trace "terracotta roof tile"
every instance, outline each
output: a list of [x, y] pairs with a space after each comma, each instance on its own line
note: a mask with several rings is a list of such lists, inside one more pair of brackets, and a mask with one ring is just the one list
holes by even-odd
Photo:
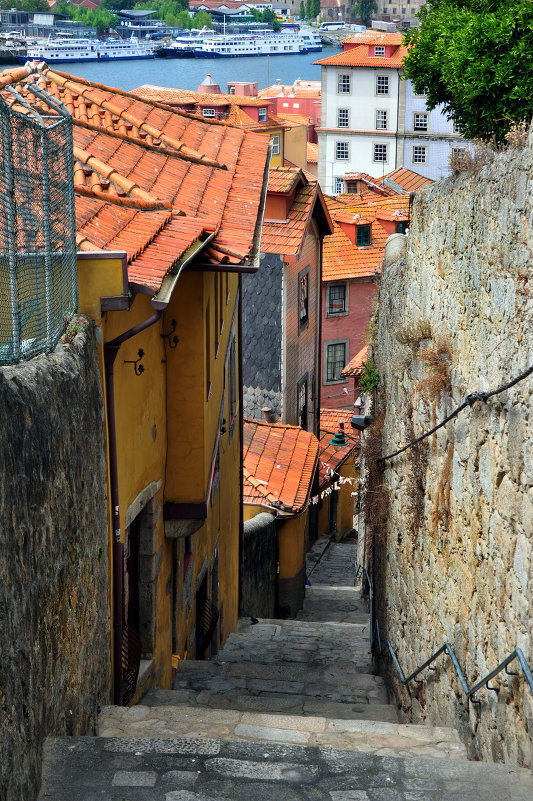
[[171, 105], [188, 104], [198, 104], [202, 106], [243, 106], [264, 108], [270, 105], [267, 98], [220, 93], [214, 94], [185, 89], [165, 87], [147, 84], [134, 89], [131, 93], [141, 98]]
[[348, 409], [320, 409], [320, 430], [335, 433], [339, 430], [341, 421], [345, 426], [345, 431], [348, 433], [352, 433], [354, 429], [351, 429], [351, 418], [353, 414], [353, 411]]
[[434, 183], [434, 181], [406, 168], [401, 167], [384, 176], [382, 183], [387, 186], [386, 181], [388, 179], [399, 185], [405, 192], [415, 191], [419, 189]]
[[[351, 455], [355, 450], [360, 448], [360, 434], [355, 432], [351, 425], [352, 410], [338, 410], [320, 409], [320, 444], [319, 467], [319, 484], [320, 488], [330, 483], [332, 476], [332, 472], [336, 471]], [[331, 444], [332, 436], [340, 430], [341, 422], [344, 426], [345, 438], [348, 444], [340, 447]]]
[[363, 67], [390, 68], [401, 68], [408, 51], [406, 47], [398, 46], [395, 51], [389, 58], [370, 56], [368, 44], [361, 44], [352, 48], [322, 59], [318, 60], [312, 63], [324, 66], [340, 66]]
[[302, 247], [310, 216], [313, 210], [318, 190], [318, 184], [316, 179], [308, 180], [300, 169], [277, 168], [270, 171], [268, 191], [288, 193], [292, 191], [295, 183], [298, 183], [288, 214], [287, 220], [280, 221], [264, 219], [261, 240], [261, 248], [262, 252], [284, 255], [298, 255]]
[[300, 514], [306, 509], [319, 454], [319, 444], [315, 436], [299, 427], [279, 424], [271, 424], [245, 419], [243, 430], [243, 503], [265, 506], [277, 510], [282, 514]]
[[318, 163], [318, 144], [307, 142], [307, 163]]
[[366, 30], [368, 31], [357, 33], [341, 41], [341, 45], [352, 44], [390, 45], [401, 45], [403, 42], [403, 34], [398, 32], [387, 33], [389, 32]]
[[363, 372], [363, 363], [367, 361], [368, 355], [368, 346], [365, 346], [358, 352], [342, 370], [341, 375], [346, 377], [353, 376], [360, 376]]
[[[390, 233], [382, 224], [382, 221], [405, 221], [409, 219], [409, 195], [394, 195], [390, 197], [381, 197], [371, 192], [366, 195], [344, 195], [341, 200], [328, 198], [326, 200], [334, 225], [334, 234], [324, 237], [323, 248], [323, 261], [322, 280], [326, 282], [360, 278], [372, 278], [380, 269], [383, 258], [385, 245]], [[340, 223], [347, 225], [371, 224], [371, 244], [367, 246], [354, 245]]]
[[[84, 250], [106, 249], [126, 251], [129, 263], [129, 276], [132, 284], [157, 292], [166, 274], [171, 271], [194, 242], [201, 243], [214, 234], [205, 257], [238, 264], [247, 259], [253, 247], [268, 149], [268, 139], [222, 124], [209, 124], [156, 102], [143, 100], [131, 94], [49, 69], [44, 64], [0, 73], [0, 88], [14, 82], [18, 92], [40, 112], [56, 113], [47, 101], [32, 91], [32, 84], [61, 101], [70, 112], [73, 124], [74, 156], [74, 179], [78, 246]], [[13, 95], [5, 93], [6, 103], [18, 104]]]

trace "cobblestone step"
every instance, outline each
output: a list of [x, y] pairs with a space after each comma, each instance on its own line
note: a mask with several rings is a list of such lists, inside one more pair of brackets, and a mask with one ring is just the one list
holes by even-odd
[[175, 690], [191, 689], [196, 691], [207, 690], [214, 692], [241, 691], [253, 695], [268, 693], [294, 694], [322, 698], [329, 701], [348, 703], [387, 703], [388, 699], [384, 681], [382, 677], [359, 671], [356, 666], [329, 664], [323, 667], [312, 667], [298, 663], [275, 663], [262, 664], [254, 662], [228, 662], [222, 663], [187, 660], [181, 662], [173, 684]]
[[45, 744], [42, 783], [38, 801], [176, 801], [266, 801], [424, 801], [530, 801], [533, 796], [533, 777], [530, 771], [507, 765], [478, 763], [420, 757], [392, 757], [324, 746], [307, 746], [200, 738], [144, 738], [68, 737], [49, 739]]
[[97, 736], [112, 737], [187, 737], [237, 741], [241, 740], [351, 749], [391, 756], [421, 756], [446, 759], [466, 759], [466, 750], [454, 729], [363, 720], [343, 720], [318, 716], [280, 715], [242, 711], [231, 709], [208, 709], [191, 706], [154, 706], [140, 705], [131, 708], [112, 706], [104, 707], [99, 715]]
[[352, 703], [329, 702], [324, 699], [302, 695], [264, 692], [257, 695], [251, 695], [242, 691], [227, 691], [218, 693], [205, 690], [198, 692], [191, 690], [173, 690], [151, 689], [142, 700], [142, 704], [149, 706], [169, 705], [179, 705], [204, 707], [216, 709], [231, 709], [243, 711], [307, 716], [311, 715], [348, 720], [372, 720], [388, 722], [398, 722], [397, 710], [392, 704], [364, 703]]

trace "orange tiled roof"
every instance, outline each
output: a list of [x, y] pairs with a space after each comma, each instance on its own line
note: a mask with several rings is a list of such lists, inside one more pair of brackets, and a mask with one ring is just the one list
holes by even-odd
[[341, 375], [346, 377], [351, 376], [357, 376], [363, 374], [363, 363], [367, 361], [368, 357], [368, 346], [364, 346], [350, 361], [342, 370]]
[[393, 45], [397, 46], [403, 44], [403, 34], [396, 32], [387, 32], [367, 30], [368, 31], [357, 33], [341, 41], [341, 45], [350, 44], [364, 44], [389, 46]]
[[245, 419], [243, 429], [243, 503], [265, 506], [277, 510], [282, 514], [300, 514], [306, 509], [318, 458], [319, 446], [317, 439], [313, 434], [295, 426], [265, 423], [253, 420]]
[[263, 252], [282, 255], [299, 255], [304, 242], [305, 235], [316, 203], [322, 204], [327, 219], [326, 223], [331, 230], [332, 226], [322, 194], [318, 185], [317, 179], [298, 168], [283, 167], [270, 170], [269, 177], [268, 192], [290, 194], [296, 185], [295, 193], [288, 214], [288, 220], [272, 220], [264, 219], [261, 240], [261, 248]]
[[416, 191], [435, 182], [431, 179], [427, 178], [409, 169], [401, 167], [384, 176], [382, 180], [383, 185], [387, 186], [386, 180], [388, 179], [399, 185], [405, 192]]
[[[360, 448], [360, 434], [355, 432], [351, 425], [351, 418], [354, 411], [348, 410], [320, 409], [320, 444], [319, 467], [319, 484], [321, 488], [330, 482], [332, 477], [331, 473], [336, 471], [347, 459], [356, 448]], [[348, 444], [341, 447], [330, 444], [333, 434], [340, 430], [340, 423], [344, 424], [345, 438]]]
[[258, 91], [258, 96], [262, 98], [289, 97], [319, 99], [321, 95], [321, 81], [307, 81], [298, 79], [291, 85], [276, 84]]
[[[403, 221], [409, 219], [409, 195], [396, 195], [389, 197], [380, 197], [372, 193], [367, 195], [344, 195], [341, 202], [327, 197], [326, 201], [334, 224], [334, 235], [325, 237], [323, 245], [323, 266], [322, 277], [323, 281], [336, 281], [354, 278], [372, 278], [380, 269], [386, 242], [390, 234], [381, 223], [381, 219]], [[370, 245], [362, 247], [354, 245], [339, 224], [372, 224], [372, 237]]]
[[[213, 236], [203, 255], [213, 262], [243, 263], [249, 257], [255, 241], [268, 144], [266, 139], [217, 123], [206, 123], [156, 103], [142, 100], [131, 94], [34, 64], [0, 74], [0, 89], [10, 84], [38, 111], [55, 114], [55, 109], [31, 90], [33, 83], [66, 106], [73, 121], [74, 181], [76, 200], [77, 243], [80, 250], [125, 250], [128, 258], [128, 276], [132, 286], [158, 293], [164, 279], [195, 242], [199, 245]], [[6, 101], [26, 113], [12, 94], [4, 93]]]
[[[369, 54], [369, 48], [367, 43], [363, 44], [357, 44], [356, 46], [312, 63], [324, 66], [336, 66], [401, 68], [404, 60], [408, 53], [408, 49], [402, 45], [398, 45], [390, 57], [377, 57]], [[365, 36], [365, 34], [361, 34], [350, 38], [349, 42], [358, 38], [358, 36]], [[371, 43], [381, 44], [377, 41]]]
[[173, 105], [198, 103], [203, 106], [222, 106], [231, 105], [263, 108], [269, 106], [269, 101], [260, 97], [246, 96], [219, 93], [215, 94], [200, 92], [193, 90], [174, 88], [169, 88], [155, 85], [145, 84], [135, 89], [131, 93], [144, 99]]
[[309, 142], [307, 142], [307, 163], [318, 163], [318, 144]]
[[299, 126], [303, 125], [308, 126], [311, 122], [310, 118], [301, 114], [296, 114], [288, 113], [281, 111], [276, 116], [286, 122], [292, 123], [295, 126]]

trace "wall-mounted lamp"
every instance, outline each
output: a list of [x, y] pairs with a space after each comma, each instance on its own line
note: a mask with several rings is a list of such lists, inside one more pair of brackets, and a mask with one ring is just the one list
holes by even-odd
[[134, 365], [134, 370], [136, 375], [141, 375], [144, 371], [144, 366], [139, 363], [143, 358], [145, 354], [143, 349], [138, 349], [138, 358], [135, 360], [124, 360], [124, 364], [128, 363]]
[[374, 416], [362, 415], [353, 415], [351, 419], [351, 424], [353, 428], [363, 432], [374, 420]]
[[175, 330], [176, 332], [177, 322], [174, 318], [171, 321], [171, 330], [166, 334], [160, 334], [161, 338], [168, 339], [168, 343], [169, 347], [173, 349], [178, 345], [179, 339], [178, 335], [174, 334]]

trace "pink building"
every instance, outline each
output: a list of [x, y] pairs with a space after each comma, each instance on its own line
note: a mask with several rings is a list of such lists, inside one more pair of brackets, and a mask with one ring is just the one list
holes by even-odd
[[321, 82], [298, 79], [291, 85], [282, 85], [279, 80], [274, 85], [258, 91], [258, 96], [263, 99], [271, 100], [274, 113], [280, 116], [297, 114], [309, 118], [310, 122], [308, 129], [308, 141], [317, 143], [315, 127], [320, 125], [321, 105]]

